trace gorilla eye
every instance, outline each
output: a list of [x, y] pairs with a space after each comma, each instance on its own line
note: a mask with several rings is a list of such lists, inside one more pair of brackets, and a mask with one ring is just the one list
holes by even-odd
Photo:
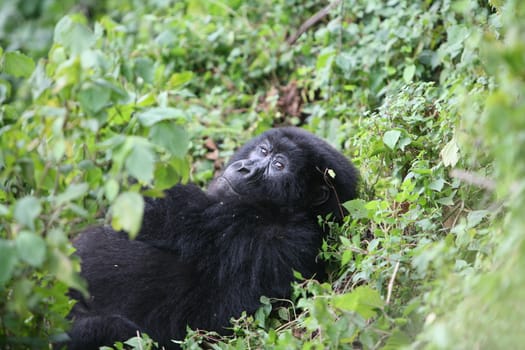
[[284, 169], [285, 167], [285, 166], [282, 162], [278, 161], [274, 161], [273, 164], [273, 165], [275, 169], [280, 171]]
[[259, 150], [260, 152], [263, 156], [267, 156], [269, 152], [268, 149], [263, 146], [259, 146]]

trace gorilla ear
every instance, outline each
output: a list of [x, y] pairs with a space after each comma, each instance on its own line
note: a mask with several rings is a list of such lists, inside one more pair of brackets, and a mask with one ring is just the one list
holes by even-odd
[[330, 191], [327, 185], [322, 185], [320, 186], [319, 186], [314, 194], [314, 197], [312, 201], [313, 206], [318, 206], [323, 204], [328, 200], [330, 196]]

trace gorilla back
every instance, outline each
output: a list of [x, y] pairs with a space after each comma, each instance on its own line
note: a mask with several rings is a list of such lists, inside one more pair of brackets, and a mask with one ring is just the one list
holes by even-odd
[[270, 130], [251, 140], [235, 153], [223, 172], [213, 180], [206, 193], [194, 185], [178, 185], [166, 191], [164, 198], [147, 198], [142, 228], [136, 240], [129, 240], [126, 234], [103, 227], [86, 230], [74, 243], [82, 262], [82, 276], [87, 280], [90, 297], [86, 300], [73, 290], [72, 294], [78, 301], [69, 315], [73, 322], [68, 349], [90, 349], [130, 338], [138, 331], [146, 333], [167, 348], [178, 348], [170, 339], [184, 339], [186, 326], [226, 333], [230, 318], [239, 316], [243, 310], [252, 313], [260, 306], [259, 297], [289, 298], [294, 269], [307, 278], [322, 275], [324, 266], [316, 260], [324, 233], [317, 220], [318, 215], [329, 215], [334, 220], [342, 220], [344, 213], [340, 204], [356, 197], [357, 171], [345, 157], [322, 140], [298, 128], [280, 128]]

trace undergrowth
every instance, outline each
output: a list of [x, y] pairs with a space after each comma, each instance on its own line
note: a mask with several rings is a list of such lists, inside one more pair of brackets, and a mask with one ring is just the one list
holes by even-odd
[[[346, 0], [333, 2], [328, 10], [316, 1], [270, 0], [253, 3], [236, 0], [210, 1], [41, 1], [5, 0], [0, 7], [0, 344], [3, 349], [49, 348], [52, 341], [62, 339], [67, 328], [66, 315], [72, 304], [64, 294], [68, 287], [84, 288], [77, 261], [71, 258], [71, 239], [86, 226], [106, 222], [133, 235], [139, 230], [145, 184], [153, 195], [176, 183], [190, 181], [205, 186], [238, 145], [272, 126], [298, 125], [324, 138], [352, 159], [361, 172], [360, 198], [343, 204], [349, 213], [342, 225], [332, 227], [319, 256], [328, 262], [330, 279], [325, 283], [298, 278], [291, 301], [262, 298], [259, 312], [232, 320], [233, 335], [226, 337], [203, 330], [190, 330], [182, 345], [186, 349], [210, 348], [397, 349], [504, 349], [520, 347], [524, 340], [525, 246], [523, 231], [525, 160], [525, 4], [519, 0], [483, 1]], [[127, 343], [137, 349], [155, 348], [154, 341], [142, 334]]]

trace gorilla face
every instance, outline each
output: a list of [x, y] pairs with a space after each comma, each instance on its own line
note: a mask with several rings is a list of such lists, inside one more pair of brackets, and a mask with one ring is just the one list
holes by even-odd
[[[357, 175], [353, 167], [349, 166], [348, 160], [324, 141], [305, 131], [295, 128], [279, 128], [270, 130], [251, 140], [235, 153], [223, 172], [213, 180], [208, 189], [208, 195], [223, 200], [241, 200], [252, 204], [263, 203], [281, 207], [286, 206], [294, 208], [313, 209], [313, 215], [325, 215], [331, 212], [341, 219], [340, 201], [355, 197], [355, 183]], [[328, 173], [329, 168], [336, 173], [336, 178], [329, 178]], [[350, 182], [354, 186], [347, 186]]]
[[[268, 138], [264, 138], [252, 148], [245, 158], [232, 161], [221, 174], [209, 185], [208, 194], [224, 199], [229, 198], [239, 199], [244, 198], [275, 203], [286, 202], [290, 200], [296, 201], [300, 198], [290, 198], [290, 187], [297, 174], [298, 170], [304, 167], [300, 157], [291, 157], [298, 146], [291, 142], [271, 142]], [[297, 193], [295, 197], [301, 197]]]

